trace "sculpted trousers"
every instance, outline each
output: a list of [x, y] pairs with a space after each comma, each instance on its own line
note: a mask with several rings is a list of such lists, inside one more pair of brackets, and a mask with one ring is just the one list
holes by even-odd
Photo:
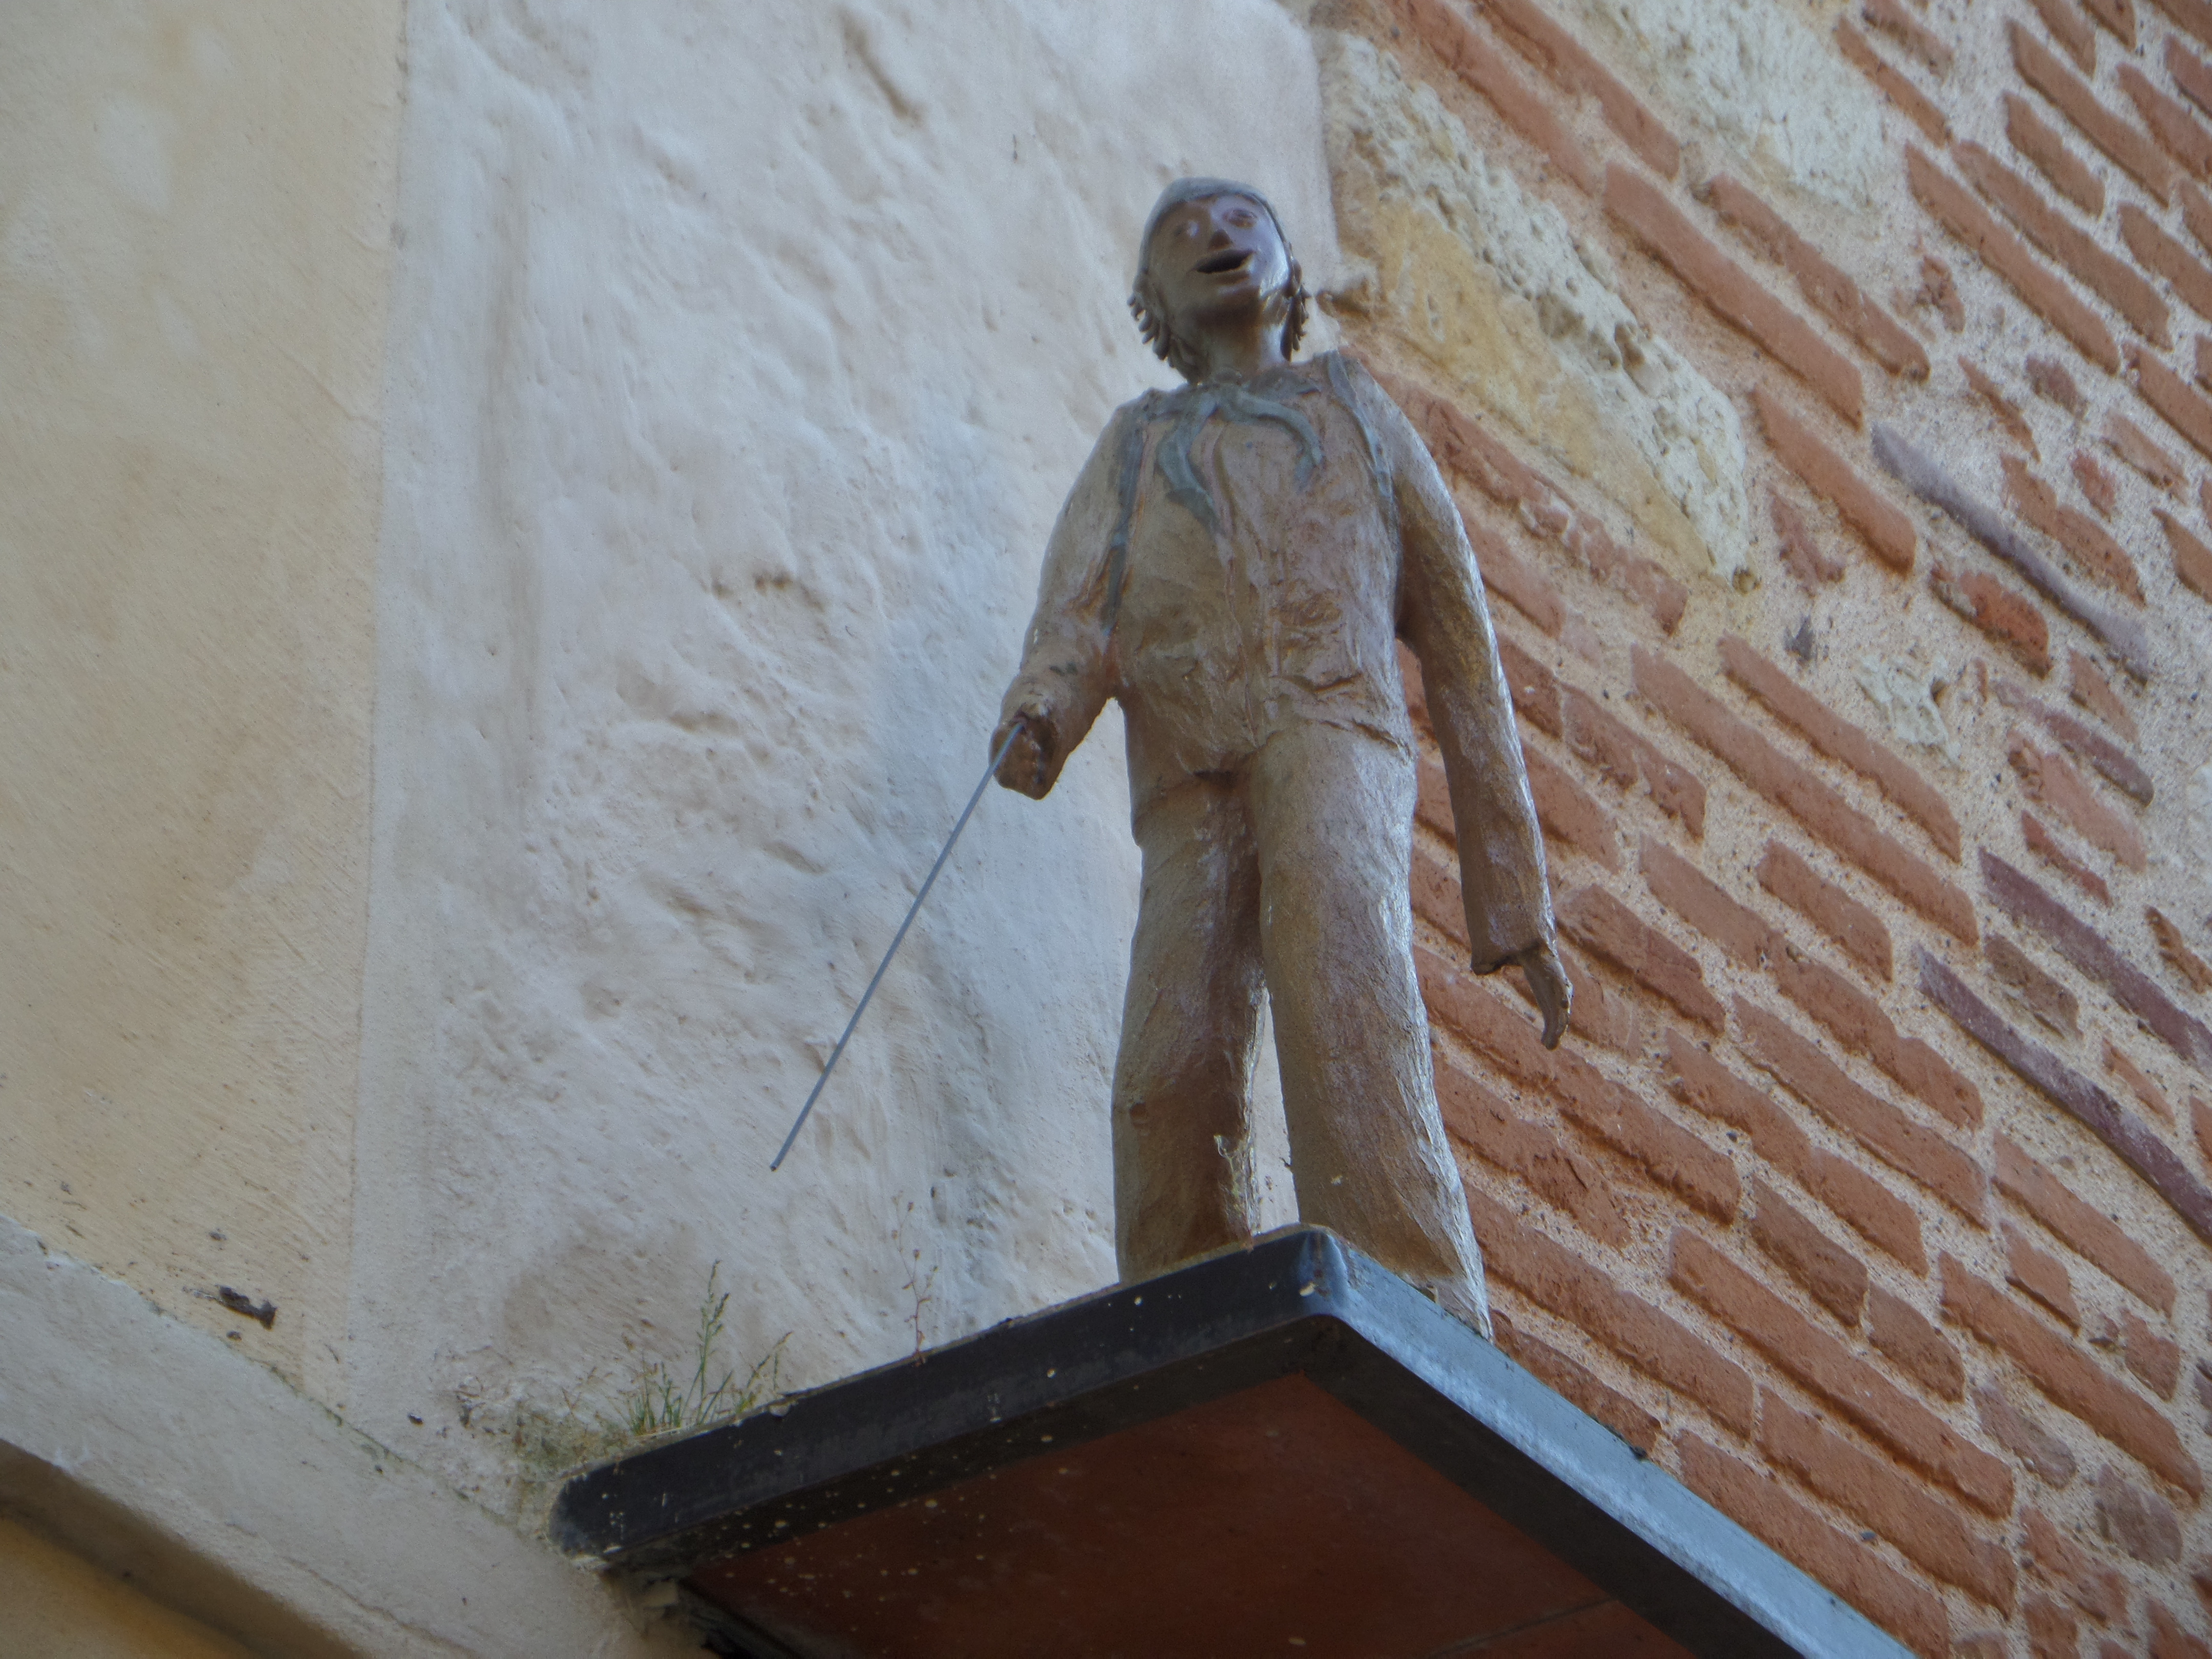
[[1117, 1247], [1121, 1274], [1131, 1280], [1254, 1236], [1249, 1094], [1263, 984], [1271, 1000], [1300, 1218], [1333, 1229], [1486, 1331], [1480, 1257], [1435, 1099], [1427, 1023], [1412, 962], [1409, 862], [1417, 778], [1412, 757], [1373, 736], [1316, 724], [1279, 733], [1235, 773], [1194, 775], [1150, 805], [1136, 827], [1144, 872], [1113, 1102]]

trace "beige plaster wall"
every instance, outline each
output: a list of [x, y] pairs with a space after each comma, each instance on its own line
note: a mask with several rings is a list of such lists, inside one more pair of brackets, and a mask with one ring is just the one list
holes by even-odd
[[248, 1650], [146, 1597], [125, 1580], [106, 1572], [12, 1522], [0, 1517], [0, 1659], [244, 1659]]
[[721, 1360], [741, 1372], [784, 1339], [782, 1382], [813, 1385], [1092, 1288], [1113, 1277], [1107, 1109], [1136, 881], [1118, 722], [1103, 721], [1046, 804], [993, 792], [787, 1166], [767, 1164], [981, 767], [1058, 506], [1113, 408], [1167, 374], [1144, 350], [1124, 307], [1141, 221], [1163, 183], [1184, 172], [1248, 176], [1273, 193], [1316, 282], [1334, 264], [1316, 65], [1308, 36], [1273, 0], [1025, 4], [451, 3], [410, 6], [380, 592], [376, 823], [347, 1413], [368, 1431], [502, 1504], [517, 1447], [552, 1459], [657, 1358], [690, 1371], [696, 1309], [713, 1263], [732, 1295]]
[[[0, 66], [0, 1210], [325, 1392], [345, 1263], [365, 900], [374, 561], [380, 487], [379, 415], [400, 86], [398, 0], [309, 9], [265, 0], [21, 0], [8, 8]], [[270, 1331], [203, 1297], [225, 1285], [279, 1310]]]

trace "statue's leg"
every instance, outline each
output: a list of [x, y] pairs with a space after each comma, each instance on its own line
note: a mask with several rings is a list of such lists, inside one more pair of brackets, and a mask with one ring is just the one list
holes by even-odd
[[1296, 727], [1273, 737], [1250, 769], [1249, 793], [1261, 868], [1264, 950], [1301, 1219], [1331, 1228], [1486, 1332], [1489, 1328], [1480, 1257], [1436, 1100], [1426, 1017], [1413, 963], [1409, 877], [1417, 777], [1413, 757], [1382, 740], [1332, 726]]
[[1231, 781], [1200, 778], [1188, 781], [1148, 807], [1136, 830], [1143, 857], [1142, 886], [1113, 1097], [1117, 1257], [1124, 1280], [1149, 1276], [1185, 1260], [1252, 1237], [1255, 1213], [1249, 1128], [1249, 1094], [1262, 988], [1258, 934], [1256, 861], [1243, 793]]

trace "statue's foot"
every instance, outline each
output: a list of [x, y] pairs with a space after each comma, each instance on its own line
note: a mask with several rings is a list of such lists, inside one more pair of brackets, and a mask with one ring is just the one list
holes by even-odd
[[1417, 1286], [1440, 1307], [1472, 1328], [1486, 1340], [1495, 1340], [1486, 1295], [1481, 1288], [1461, 1279], [1421, 1282]]

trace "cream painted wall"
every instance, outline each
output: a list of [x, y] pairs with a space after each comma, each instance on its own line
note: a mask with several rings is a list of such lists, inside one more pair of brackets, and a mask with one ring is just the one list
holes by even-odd
[[1316, 282], [1334, 264], [1315, 66], [1305, 33], [1273, 0], [1147, 0], [1121, 6], [498, 3], [412, 6], [379, 575], [375, 836], [346, 1407], [354, 1421], [504, 1505], [516, 1427], [605, 1408], [648, 1356], [681, 1361], [711, 1263], [733, 1292], [725, 1359], [744, 1367], [788, 1333], [782, 1380], [811, 1385], [1096, 1286], [1113, 1276], [1105, 1087], [1117, 1035], [1135, 878], [1118, 727], [1105, 725], [1042, 806], [993, 792], [784, 1172], [766, 1164], [981, 766], [1054, 512], [1111, 408], [1166, 373], [1140, 349], [1124, 306], [1139, 223], [1161, 184], [1188, 171], [1247, 175], [1274, 194]]
[[[366, 885], [374, 562], [382, 456], [378, 430], [400, 86], [399, 0], [313, 9], [261, 0], [21, 0], [8, 9], [0, 72], [0, 1209], [283, 1370], [327, 1394], [343, 1299]], [[279, 1307], [270, 1332], [201, 1297], [223, 1284]]]
[[246, 1659], [248, 1650], [146, 1597], [125, 1580], [101, 1571], [11, 1521], [0, 1517], [0, 1659]]

